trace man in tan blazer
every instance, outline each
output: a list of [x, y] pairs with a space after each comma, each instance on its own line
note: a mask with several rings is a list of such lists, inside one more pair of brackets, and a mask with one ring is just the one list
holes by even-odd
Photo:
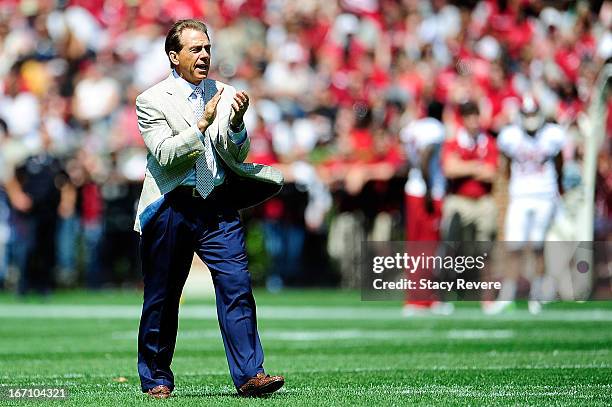
[[138, 367], [142, 391], [156, 398], [168, 398], [174, 388], [174, 377], [170, 368], [177, 335], [179, 299], [189, 271], [194, 251], [206, 263], [211, 272], [215, 288], [219, 323], [232, 378], [240, 396], [256, 396], [277, 391], [284, 383], [284, 377], [265, 375], [263, 367], [263, 352], [257, 331], [254, 299], [252, 295], [243, 229], [237, 210], [258, 204], [280, 191], [284, 180], [281, 173], [272, 167], [244, 162], [249, 150], [249, 140], [242, 120], [250, 101], [245, 91], [238, 92], [229, 85], [208, 78], [210, 63], [211, 45], [205, 24], [197, 20], [180, 20], [175, 23], [167, 34], [165, 48], [172, 70], [167, 78], [139, 95], [136, 101], [139, 128], [148, 150], [146, 173], [134, 227], [141, 235], [140, 249], [143, 267], [144, 299], [138, 339]]

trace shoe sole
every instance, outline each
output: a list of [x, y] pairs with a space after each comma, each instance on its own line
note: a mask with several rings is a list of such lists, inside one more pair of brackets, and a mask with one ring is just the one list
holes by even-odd
[[165, 399], [170, 398], [171, 395], [169, 394], [160, 395], [154, 394], [156, 395], [149, 395], [150, 398], [159, 399]]
[[280, 381], [275, 381], [268, 384], [259, 389], [258, 394], [261, 395], [271, 394], [271, 393], [275, 392], [280, 389], [284, 385], [284, 381], [282, 380], [278, 380]]
[[253, 391], [247, 393], [239, 392], [240, 397], [255, 397], [267, 395], [272, 393], [280, 389], [284, 384], [284, 380], [280, 380], [271, 382], [266, 385], [259, 388], [253, 389]]
[[171, 393], [167, 393], [160, 392], [156, 393], [147, 393], [147, 394], [150, 398], [161, 399], [166, 399], [170, 397], [171, 395]]

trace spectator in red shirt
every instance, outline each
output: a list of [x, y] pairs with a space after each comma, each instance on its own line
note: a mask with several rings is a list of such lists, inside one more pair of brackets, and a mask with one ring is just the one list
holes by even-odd
[[494, 139], [482, 131], [480, 125], [480, 115], [478, 107], [475, 103], [470, 101], [461, 105], [459, 110], [463, 123], [463, 128], [458, 131], [456, 137], [445, 141], [442, 148], [442, 169], [448, 181], [448, 194], [443, 205], [442, 230], [445, 240], [460, 241], [490, 241], [495, 237], [497, 209], [491, 194], [492, 186], [497, 170], [498, 151]]

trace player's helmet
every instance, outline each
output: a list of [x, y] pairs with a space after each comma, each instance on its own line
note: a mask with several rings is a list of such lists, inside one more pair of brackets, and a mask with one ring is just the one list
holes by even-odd
[[538, 104], [535, 99], [531, 96], [526, 96], [523, 100], [521, 106], [520, 113], [521, 123], [524, 128], [529, 132], [533, 132], [542, 126], [544, 122], [544, 118], [542, 114]]

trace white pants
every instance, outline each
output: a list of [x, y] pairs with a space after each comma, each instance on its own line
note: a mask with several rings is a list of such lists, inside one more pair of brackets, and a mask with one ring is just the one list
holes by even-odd
[[553, 220], [556, 208], [556, 198], [545, 199], [541, 198], [523, 197], [517, 198], [511, 198], [507, 211], [505, 221], [505, 240], [515, 242], [517, 248], [523, 247], [526, 242], [531, 242], [530, 247], [541, 248]]

